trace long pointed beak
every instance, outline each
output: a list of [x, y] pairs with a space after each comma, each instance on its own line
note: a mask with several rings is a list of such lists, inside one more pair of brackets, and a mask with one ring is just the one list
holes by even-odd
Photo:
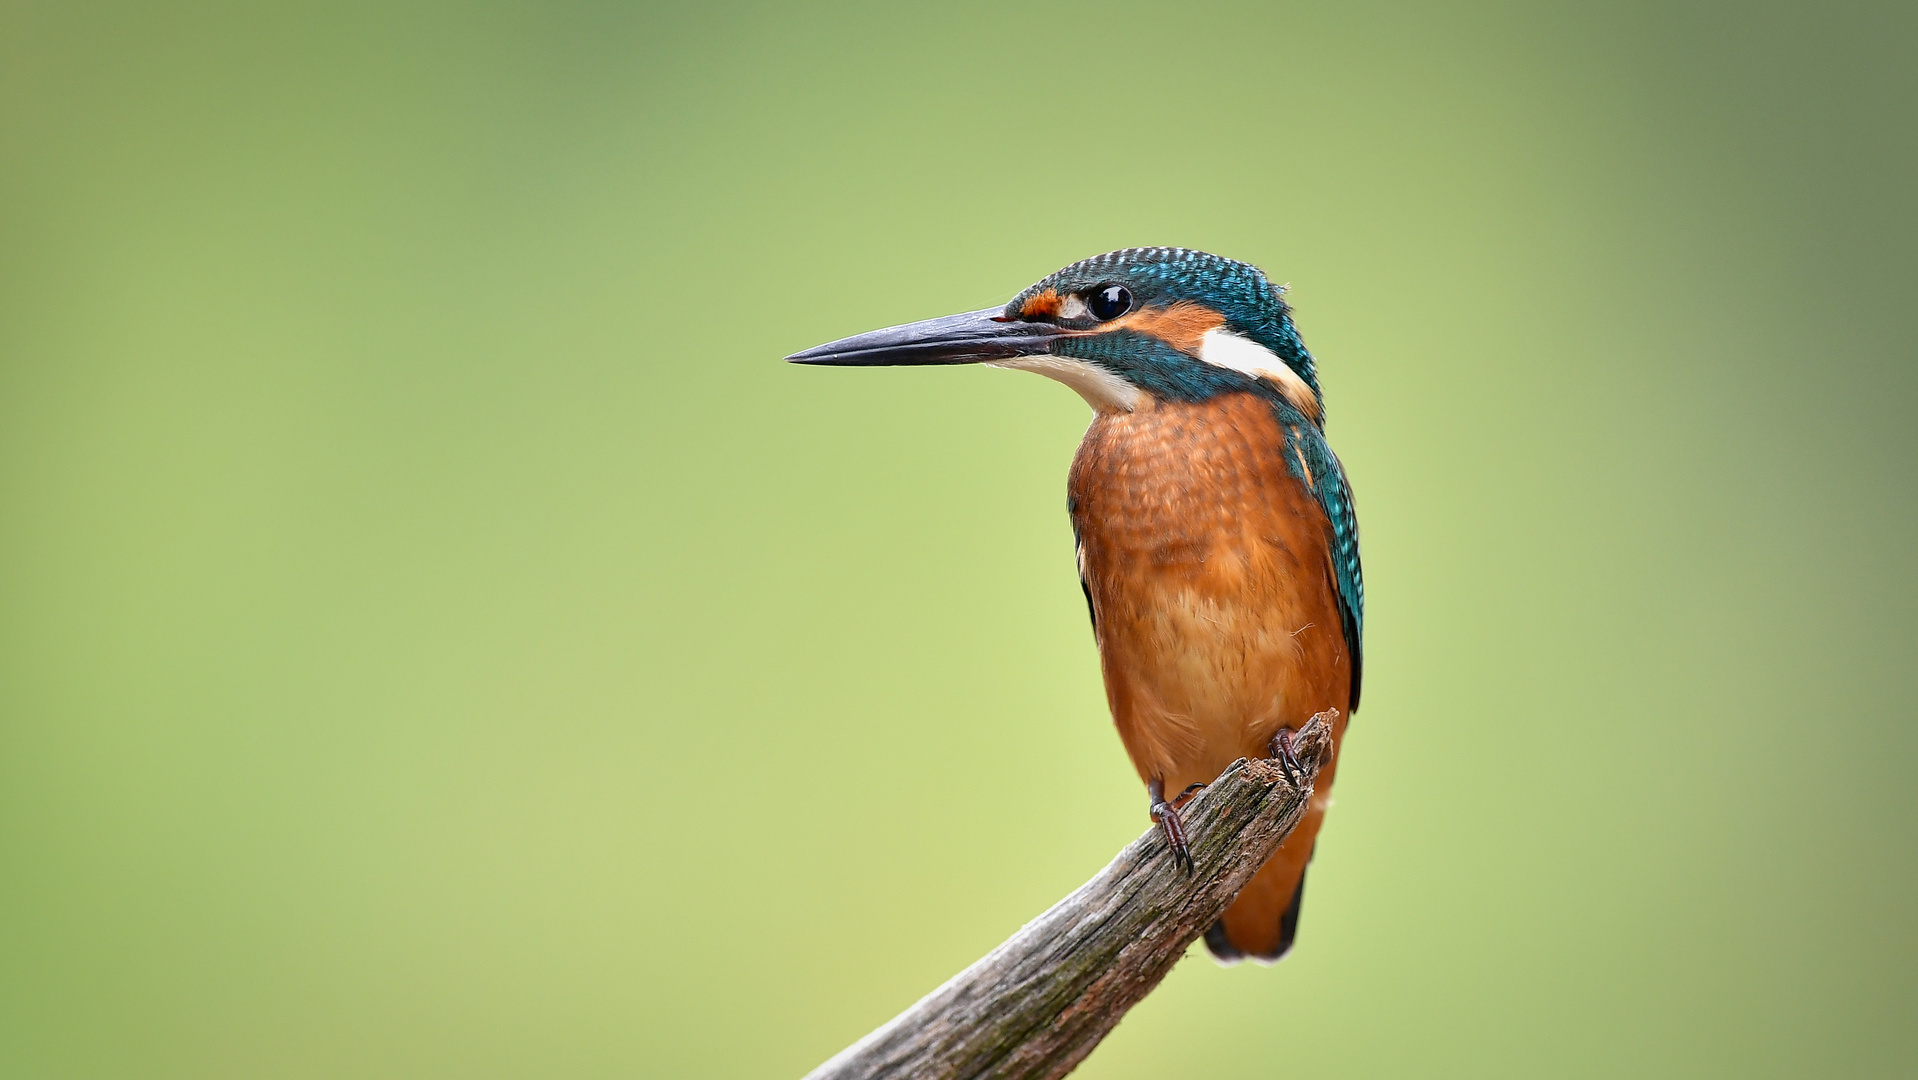
[[1005, 319], [1001, 309], [994, 308], [941, 317], [863, 333], [792, 354], [786, 360], [804, 364], [840, 366], [888, 366], [965, 364], [1044, 353], [1049, 343], [1065, 333], [1051, 324]]

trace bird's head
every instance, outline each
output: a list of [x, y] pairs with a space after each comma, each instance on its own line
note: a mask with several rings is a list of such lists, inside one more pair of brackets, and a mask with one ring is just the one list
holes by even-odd
[[1154, 400], [1198, 401], [1223, 393], [1251, 390], [1283, 399], [1316, 424], [1324, 415], [1313, 360], [1297, 333], [1279, 288], [1255, 266], [1203, 252], [1162, 247], [1124, 249], [1074, 263], [1029, 286], [1005, 306], [871, 331], [788, 356], [797, 363], [850, 366], [939, 365], [977, 363], [1038, 372], [1071, 386], [1098, 411], [1130, 411]]

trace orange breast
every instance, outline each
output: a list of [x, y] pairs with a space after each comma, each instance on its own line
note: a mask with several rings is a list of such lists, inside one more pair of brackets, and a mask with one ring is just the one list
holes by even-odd
[[1095, 418], [1075, 458], [1068, 485], [1083, 574], [1092, 603], [1109, 704], [1120, 735], [1142, 780], [1162, 779], [1169, 794], [1213, 779], [1237, 756], [1262, 756], [1279, 726], [1299, 727], [1313, 714], [1332, 707], [1347, 714], [1351, 663], [1342, 634], [1323, 510], [1288, 468], [1283, 434], [1268, 404], [1246, 393], [1195, 404], [1160, 402]]

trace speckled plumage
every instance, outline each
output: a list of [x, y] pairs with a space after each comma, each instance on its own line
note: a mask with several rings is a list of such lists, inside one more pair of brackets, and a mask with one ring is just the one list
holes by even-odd
[[[1143, 781], [1160, 780], [1169, 793], [1212, 780], [1237, 757], [1264, 757], [1275, 733], [1326, 709], [1338, 709], [1335, 737], [1344, 734], [1357, 660], [1347, 643], [1331, 565], [1336, 541], [1320, 505], [1298, 474], [1297, 449], [1266, 399], [1241, 392], [1194, 403], [1170, 402], [1096, 418], [1077, 453], [1069, 479], [1069, 504], [1114, 723]], [[1267, 958], [1281, 951], [1281, 918], [1297, 889], [1327, 806], [1337, 759], [1320, 774], [1310, 813], [1227, 913], [1223, 929], [1234, 949]]]
[[[1325, 412], [1314, 359], [1299, 336], [1280, 288], [1252, 265], [1183, 248], [1130, 248], [1074, 263], [1031, 285], [1002, 309], [973, 312], [858, 335], [794, 355], [799, 362], [856, 365], [987, 363], [1042, 373], [1075, 389], [1097, 413], [1072, 464], [1068, 504], [1113, 719], [1175, 853], [1184, 849], [1176, 809], [1160, 800], [1216, 778], [1234, 759], [1270, 753], [1275, 735], [1333, 708], [1338, 743], [1361, 694], [1364, 597], [1356, 515], [1346, 474], [1324, 437]], [[1290, 945], [1298, 923], [1303, 880], [1330, 797], [1337, 759], [1319, 773], [1309, 814], [1205, 937], [1220, 959], [1277, 959]]]
[[1364, 594], [1355, 506], [1345, 474], [1324, 436], [1325, 413], [1314, 360], [1297, 331], [1280, 287], [1252, 265], [1189, 249], [1158, 247], [1125, 249], [1086, 259], [1057, 271], [1021, 292], [1005, 307], [1008, 314], [1018, 313], [1031, 298], [1050, 292], [1056, 295], [1118, 279], [1132, 287], [1143, 304], [1194, 303], [1218, 312], [1227, 326], [1265, 347], [1301, 377], [1317, 399], [1316, 416], [1307, 417], [1268, 381], [1195, 362], [1190, 355], [1165, 339], [1124, 329], [1069, 338], [1053, 346], [1052, 352], [1095, 362], [1121, 375], [1159, 400], [1196, 403], [1228, 395], [1251, 394], [1268, 403], [1288, 446], [1283, 465], [1319, 502], [1332, 533], [1332, 562], [1340, 607], [1340, 619], [1352, 657], [1351, 707], [1357, 707], [1362, 676]]
[[[1146, 303], [1184, 299], [1201, 302], [1219, 312], [1233, 327], [1264, 346], [1298, 372], [1315, 394], [1320, 393], [1315, 363], [1296, 331], [1283, 298], [1284, 286], [1272, 283], [1257, 266], [1192, 249], [1172, 247], [1143, 247], [1118, 250], [1068, 265], [1022, 291], [1006, 308], [1010, 312], [1019, 309], [1032, 297], [1048, 291], [1062, 294], [1110, 281], [1124, 281]], [[1205, 372], [1187, 372], [1199, 378], [1184, 386], [1176, 378], [1166, 381], [1174, 396], [1207, 396], [1210, 384]], [[1177, 364], [1161, 375], [1177, 374]]]
[[[1303, 409], [1271, 381], [1194, 361], [1192, 343], [1129, 324], [1057, 343], [1051, 351], [1097, 363], [1147, 392], [1146, 402], [1126, 412], [1102, 411], [1086, 434], [1071, 471], [1068, 503], [1114, 722], [1141, 779], [1171, 793], [1212, 780], [1236, 757], [1264, 755], [1279, 727], [1296, 727], [1321, 709], [1338, 709], [1335, 737], [1340, 744], [1361, 689], [1364, 596], [1355, 508], [1346, 475], [1323, 435], [1325, 413], [1314, 360], [1296, 330], [1281, 291], [1257, 267], [1189, 249], [1144, 247], [1093, 257], [1049, 275], [1008, 304], [1009, 315], [1035, 296], [1064, 295], [1122, 281], [1149, 311], [1194, 305], [1217, 313], [1224, 326], [1269, 350], [1311, 389]], [[1297, 929], [1304, 878], [1335, 780], [1336, 760], [1319, 776], [1310, 813], [1206, 937], [1220, 958], [1282, 956]]]

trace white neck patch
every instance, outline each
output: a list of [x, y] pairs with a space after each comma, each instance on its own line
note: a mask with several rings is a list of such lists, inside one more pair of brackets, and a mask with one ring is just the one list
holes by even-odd
[[1073, 358], [1045, 354], [1010, 358], [985, 362], [987, 366], [1034, 372], [1063, 383], [1078, 393], [1096, 412], [1133, 411], [1143, 395], [1143, 391], [1118, 375], [1093, 363]]
[[1320, 411], [1317, 397], [1301, 377], [1271, 351], [1253, 340], [1223, 328], [1216, 328], [1203, 333], [1198, 359], [1213, 366], [1238, 372], [1273, 383], [1290, 403], [1308, 417], [1316, 420]]

